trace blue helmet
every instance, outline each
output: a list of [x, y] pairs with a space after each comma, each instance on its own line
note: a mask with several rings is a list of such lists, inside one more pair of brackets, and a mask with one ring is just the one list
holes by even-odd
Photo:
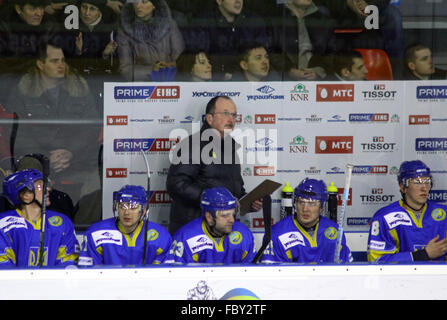
[[34, 182], [39, 180], [43, 180], [43, 175], [40, 171], [33, 169], [26, 169], [13, 173], [4, 179], [3, 184], [3, 193], [14, 206], [18, 206], [20, 202], [19, 193], [25, 188], [33, 192], [35, 191]]
[[430, 168], [423, 162], [419, 160], [414, 160], [412, 161], [406, 161], [402, 162], [401, 167], [400, 165], [398, 176], [397, 176], [399, 185], [401, 183], [402, 183], [407, 186], [407, 180], [412, 178], [423, 177], [429, 177], [431, 178]]
[[328, 198], [328, 194], [326, 185], [323, 180], [305, 178], [294, 190], [295, 202], [298, 197], [313, 200], [317, 200], [321, 202], [321, 208], [325, 202]]
[[119, 203], [127, 203], [140, 204], [142, 211], [147, 203], [148, 199], [146, 191], [142, 186], [130, 185], [125, 185], [118, 191], [113, 192], [113, 207], [115, 211]]
[[202, 215], [203, 217], [208, 210], [215, 219], [216, 216], [216, 212], [219, 211], [234, 209], [237, 207], [237, 203], [236, 198], [232, 195], [230, 191], [223, 187], [216, 187], [212, 188], [206, 189], [202, 192], [200, 206], [202, 210]]

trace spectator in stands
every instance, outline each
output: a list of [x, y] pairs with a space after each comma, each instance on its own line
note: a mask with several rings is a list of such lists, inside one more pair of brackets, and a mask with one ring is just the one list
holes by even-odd
[[447, 206], [428, 200], [429, 194], [433, 184], [433, 179], [429, 167], [419, 160], [401, 162], [397, 178], [402, 199], [392, 203], [378, 210], [373, 216], [370, 229], [368, 243], [368, 261], [375, 261], [381, 263], [394, 263], [399, 262], [404, 263], [433, 260], [446, 261], [447, 243], [446, 237], [447, 225], [446, 213]]
[[[404, 49], [403, 30], [402, 17], [399, 9], [390, 4], [390, 0], [315, 0], [316, 4], [323, 7], [322, 10], [328, 10], [331, 16], [337, 20], [336, 27], [343, 29], [362, 29], [365, 31], [356, 35], [343, 45], [343, 49], [362, 48], [380, 48], [385, 50], [389, 57], [393, 67], [394, 74], [399, 74], [400, 67]], [[364, 9], [369, 5], [373, 5], [377, 7], [379, 11], [379, 30], [369, 30], [365, 28], [365, 19], [368, 15]]]
[[272, 24], [273, 45], [270, 54], [270, 60], [274, 69], [283, 73], [283, 80], [320, 80], [325, 78], [328, 72], [329, 65], [325, 57], [335, 52], [335, 46], [332, 42], [333, 21], [326, 15], [314, 4], [312, 0], [289, 0], [278, 6], [270, 13]]
[[332, 74], [325, 78], [325, 80], [332, 81], [357, 81], [366, 80], [366, 76], [368, 72], [367, 68], [365, 67], [364, 60], [361, 54], [357, 51], [351, 51], [347, 52], [344, 52], [335, 56], [333, 60], [333, 74]]
[[[61, 191], [51, 188], [51, 180], [48, 187], [49, 193], [49, 201], [47, 204], [47, 208], [53, 211], [65, 214], [73, 222], [73, 216], [74, 208], [72, 200], [69, 195]], [[16, 165], [16, 171], [22, 171], [28, 169], [33, 169], [42, 172], [44, 171], [42, 161], [44, 161], [44, 156], [41, 154], [28, 154], [17, 160]], [[12, 203], [0, 201], [0, 212], [2, 212], [13, 209]]]
[[[98, 138], [102, 124], [102, 117], [97, 110], [87, 84], [83, 78], [74, 73], [66, 63], [63, 50], [54, 43], [47, 42], [40, 46], [34, 67], [29, 70], [20, 80], [17, 86], [13, 89], [6, 109], [10, 112], [14, 111], [18, 114], [20, 121], [16, 140], [15, 153], [16, 157], [31, 153], [41, 153], [50, 159], [51, 175], [55, 183], [66, 181], [72, 183], [56, 184], [57, 188], [69, 194], [75, 202], [81, 194], [80, 185], [87, 194], [90, 188], [98, 189], [97, 185], [91, 184], [97, 180], [97, 155], [99, 148]], [[92, 174], [94, 179], [90, 178]]]
[[11, 88], [33, 63], [33, 59], [37, 52], [37, 47], [42, 40], [54, 34], [55, 30], [55, 22], [45, 15], [44, 8], [47, 2], [44, 0], [18, 0], [12, 2], [9, 1], [3, 4], [0, 19], [0, 72], [1, 76], [0, 87], [0, 98], [2, 103], [5, 104]]
[[85, 234], [81, 255], [79, 259], [79, 265], [85, 266], [104, 265], [120, 265], [124, 266], [133, 265], [159, 264], [163, 262], [169, 251], [172, 241], [171, 235], [163, 226], [143, 218], [147, 212], [148, 200], [146, 191], [142, 186], [126, 185], [119, 190], [113, 193], [113, 205], [114, 215], [118, 213], [118, 216], [111, 218], [92, 224]]
[[447, 77], [447, 71], [439, 69], [434, 66], [431, 49], [426, 46], [422, 44], [414, 44], [407, 47], [405, 51], [404, 60], [404, 65], [403, 80], [423, 80], [446, 79]]
[[216, 187], [203, 190], [201, 197], [200, 205], [201, 211], [201, 216], [195, 219], [178, 230], [174, 235], [172, 247], [165, 263], [223, 263], [227, 264], [238, 263], [251, 263], [256, 254], [254, 246], [254, 238], [250, 230], [243, 224], [235, 220], [238, 203], [236, 198], [225, 187]]
[[54, 22], [45, 15], [44, 8], [47, 2], [43, 0], [19, 0], [11, 2], [7, 2], [2, 11], [2, 15], [0, 21], [0, 55], [2, 63], [2, 73], [24, 73], [32, 64], [33, 58], [35, 57], [39, 43], [53, 34], [55, 26]]
[[115, 39], [117, 33], [118, 23], [118, 17], [113, 10], [106, 6], [107, 0], [82, 0], [78, 3], [79, 13], [79, 30], [74, 31], [75, 39], [75, 53], [69, 60], [70, 65], [78, 71], [87, 81], [94, 97], [100, 113], [103, 113], [103, 98], [104, 82], [122, 81], [118, 71], [119, 64], [117, 50], [117, 43]]
[[45, 209], [45, 230], [43, 247], [41, 252], [41, 244], [42, 204], [45, 196], [47, 204], [51, 204], [48, 193], [44, 194], [43, 181], [43, 176], [41, 172], [33, 169], [28, 169], [16, 172], [6, 178], [3, 184], [3, 193], [13, 205], [15, 209], [0, 214], [0, 219], [2, 223], [0, 227], [0, 267], [6, 268], [17, 267], [23, 268], [40, 266], [40, 260], [42, 256], [42, 266], [49, 266], [64, 267], [76, 264], [79, 256], [79, 246], [72, 223], [64, 214]]
[[[294, 190], [294, 214], [284, 218], [272, 227], [271, 243], [261, 258], [261, 262], [266, 263], [296, 262], [303, 263], [311, 263], [334, 262], [339, 225], [324, 216], [325, 203], [328, 199], [328, 194], [326, 184], [321, 180], [305, 178]], [[340, 261], [345, 262], [352, 262], [353, 260], [350, 250], [346, 244], [346, 240], [343, 233], [340, 257]]]
[[241, 53], [238, 58], [239, 72], [235, 72], [232, 81], [277, 81], [281, 80], [280, 76], [270, 68], [270, 60], [268, 52], [264, 45], [256, 42], [248, 42], [241, 45]]
[[91, 74], [102, 75], [111, 73], [118, 63], [115, 52], [117, 48], [117, 44], [114, 38], [116, 34], [118, 18], [113, 11], [106, 7], [107, 0], [81, 0], [78, 6], [80, 15], [79, 28], [79, 32], [76, 41], [76, 62], [70, 64], [81, 72], [87, 75]]
[[210, 60], [209, 55], [203, 51], [196, 51], [188, 51], [183, 52], [177, 60], [177, 67], [176, 80], [181, 81], [212, 81], [212, 66]]
[[142, 0], [134, 3], [128, 3], [124, 5], [121, 11], [121, 24], [117, 34], [118, 54], [120, 61], [120, 71], [125, 80], [130, 81], [147, 81], [152, 80], [151, 73], [156, 70], [157, 64], [166, 65], [173, 65], [184, 49], [184, 41], [175, 21], [172, 18], [170, 9], [164, 0]]
[[218, 81], [226, 81], [231, 79], [234, 69], [241, 44], [250, 41], [258, 41], [267, 47], [269, 43], [264, 18], [244, 8], [244, 0], [215, 0], [212, 7], [207, 8], [192, 21], [193, 26], [189, 33], [184, 33], [188, 48], [198, 48], [208, 53], [211, 57], [214, 79]]
[[[245, 194], [244, 183], [241, 173], [241, 166], [237, 151], [239, 146], [230, 134], [235, 126], [237, 114], [236, 106], [232, 99], [226, 96], [215, 96], [207, 103], [205, 120], [199, 132], [189, 136], [174, 147], [173, 154], [166, 182], [167, 191], [172, 199], [169, 230], [172, 234], [184, 225], [200, 216], [200, 198], [203, 190], [216, 186], [222, 186], [227, 188], [235, 197], [240, 198]], [[262, 209], [262, 199], [253, 202], [251, 208], [254, 212]]]

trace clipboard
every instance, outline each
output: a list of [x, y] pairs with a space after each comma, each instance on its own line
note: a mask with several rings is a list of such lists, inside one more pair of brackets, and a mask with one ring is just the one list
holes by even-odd
[[250, 211], [251, 211], [251, 206], [252, 202], [265, 196], [271, 194], [283, 184], [267, 179], [266, 179], [256, 187], [250, 192], [239, 199], [240, 208], [239, 209], [241, 215], [244, 215]]

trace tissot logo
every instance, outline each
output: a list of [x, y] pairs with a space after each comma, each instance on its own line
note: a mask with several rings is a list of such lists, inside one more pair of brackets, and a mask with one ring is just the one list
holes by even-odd
[[107, 116], [107, 125], [127, 125], [128, 123], [128, 116], [126, 115], [115, 115], [113, 116]]
[[271, 166], [254, 166], [254, 175], [257, 176], [274, 176], [275, 174], [275, 167]]
[[315, 136], [315, 153], [327, 154], [340, 153], [353, 153], [353, 136]]
[[109, 178], [126, 178], [127, 176], [127, 168], [107, 168], [106, 171], [106, 177]]
[[317, 88], [316, 99], [317, 102], [350, 102], [354, 101], [354, 84], [317, 84]]
[[430, 124], [430, 115], [409, 115], [409, 125], [426, 125]]
[[276, 115], [274, 114], [255, 114], [255, 124], [275, 124], [276, 122]]

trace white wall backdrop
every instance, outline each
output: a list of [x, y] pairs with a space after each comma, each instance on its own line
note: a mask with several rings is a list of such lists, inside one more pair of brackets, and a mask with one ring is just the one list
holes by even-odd
[[[313, 82], [281, 82], [259, 83], [240, 82], [186, 83], [106, 83], [104, 113], [104, 171], [103, 218], [112, 217], [112, 193], [125, 184], [138, 184], [146, 187], [146, 168], [140, 148], [146, 153], [151, 169], [151, 220], [167, 226], [169, 218], [170, 199], [166, 191], [165, 183], [169, 166], [169, 151], [175, 142], [169, 140], [170, 134], [182, 128], [185, 135], [199, 130], [206, 103], [215, 95], [228, 95], [236, 102], [239, 116], [235, 138], [252, 133], [255, 140], [245, 141], [243, 148], [242, 169], [246, 190], [249, 191], [266, 178], [295, 187], [305, 176], [324, 180], [328, 186], [332, 181], [339, 188], [340, 200], [344, 181], [344, 171], [347, 163], [355, 164], [345, 222], [345, 231], [350, 232], [367, 232], [369, 220], [377, 209], [400, 198], [396, 177], [400, 163], [404, 160], [421, 159], [432, 169], [434, 180], [433, 200], [447, 202], [447, 129], [447, 81], [413, 82], [391, 81], [331, 83]], [[262, 231], [262, 212], [247, 215], [242, 219], [254, 231]], [[273, 221], [278, 222], [281, 194], [279, 188], [273, 195]]]

